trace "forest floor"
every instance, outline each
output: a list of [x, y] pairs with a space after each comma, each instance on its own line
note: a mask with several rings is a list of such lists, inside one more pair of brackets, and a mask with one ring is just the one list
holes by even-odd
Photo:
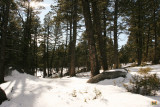
[[[128, 83], [133, 75], [137, 74], [138, 69], [142, 67], [130, 67], [129, 70], [130, 72], [128, 73], [126, 78], [122, 78], [122, 77], [115, 79], [107, 79], [98, 83], [94, 84], [90, 84], [85, 82], [89, 79], [89, 73], [84, 73], [80, 74], [76, 77], [67, 77], [52, 79], [47, 78], [47, 79], [35, 77], [27, 74], [21, 74], [16, 71], [13, 71], [11, 76], [9, 76], [5, 77], [6, 83], [0, 85], [1, 88], [5, 90], [7, 97], [11, 100], [3, 102], [0, 106], [1, 107], [153, 107], [160, 107], [160, 91], [157, 92], [159, 93], [155, 96], [144, 96], [127, 92], [123, 85], [124, 83]], [[151, 65], [152, 71], [151, 73], [157, 73], [160, 78], [160, 65]], [[159, 103], [156, 105], [152, 105], [151, 102], [153, 101], [157, 101]]]

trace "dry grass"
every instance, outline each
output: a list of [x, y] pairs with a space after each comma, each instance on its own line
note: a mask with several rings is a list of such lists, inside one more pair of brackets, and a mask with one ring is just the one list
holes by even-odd
[[130, 84], [123, 84], [123, 86], [128, 90], [126, 91], [139, 94], [146, 95], [154, 95], [154, 97], [157, 93], [157, 92], [160, 88], [160, 78], [155, 74], [150, 74], [148, 75], [142, 75], [144, 76], [136, 75], [132, 76], [132, 78], [129, 83]]
[[149, 67], [145, 68], [140, 68], [138, 71], [139, 74], [148, 74], [152, 69]]

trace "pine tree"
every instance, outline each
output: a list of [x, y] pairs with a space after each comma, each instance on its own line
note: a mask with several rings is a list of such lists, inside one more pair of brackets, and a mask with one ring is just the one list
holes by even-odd
[[83, 10], [83, 12], [85, 20], [86, 31], [87, 35], [88, 41], [89, 52], [90, 56], [89, 55], [90, 59], [91, 73], [91, 77], [95, 76], [95, 75], [99, 74], [99, 69], [97, 56], [96, 52], [95, 41], [94, 35], [92, 22], [91, 17], [89, 2], [88, 0], [82, 0]]
[[77, 0], [73, 0], [73, 6], [74, 4], [73, 9], [73, 38], [71, 42], [71, 56], [70, 71], [70, 76], [75, 76], [75, 51], [76, 45], [77, 31], [77, 11], [78, 1]]
[[118, 8], [119, 0], [115, 0], [114, 4], [115, 2], [114, 7], [114, 60], [115, 68], [117, 69], [119, 67], [119, 63], [118, 52], [118, 37], [117, 33], [118, 31], [117, 32], [118, 26], [117, 28], [118, 24], [117, 26], [118, 16]]
[[6, 47], [7, 43], [6, 45], [7, 38], [8, 32], [7, 34], [8, 28], [9, 15], [11, 3], [13, 1], [9, 0], [9, 1], [2, 0], [0, 4], [2, 4], [1, 7], [2, 10], [1, 13], [2, 16], [1, 17], [2, 22], [1, 25], [1, 33], [0, 37], [1, 36], [0, 55], [0, 83], [3, 83], [4, 81], [4, 76], [5, 66], [6, 58], [5, 60], [6, 56], [6, 52], [5, 54], [6, 50]]
[[93, 20], [93, 24], [96, 37], [97, 40], [98, 38], [98, 44], [99, 48], [98, 46], [100, 55], [100, 61], [101, 59], [103, 69], [106, 70], [108, 69], [107, 59], [106, 54], [106, 45], [104, 36], [102, 36], [102, 31], [101, 18], [99, 13], [100, 13], [99, 9], [98, 8], [98, 0], [95, 0], [91, 2], [92, 4], [92, 8]]

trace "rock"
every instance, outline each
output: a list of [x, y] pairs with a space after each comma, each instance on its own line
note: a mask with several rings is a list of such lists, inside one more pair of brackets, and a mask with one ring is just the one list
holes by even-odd
[[7, 97], [4, 90], [0, 88], [0, 105], [3, 101], [7, 100]]
[[127, 74], [127, 72], [117, 71], [113, 71], [115, 72], [104, 72], [93, 77], [86, 82], [89, 83], [96, 83], [105, 79], [112, 79], [120, 77], [124, 77], [125, 78]]

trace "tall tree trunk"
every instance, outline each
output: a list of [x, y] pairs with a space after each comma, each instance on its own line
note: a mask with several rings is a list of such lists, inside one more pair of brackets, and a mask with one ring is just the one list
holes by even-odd
[[47, 74], [46, 73], [46, 38], [44, 34], [44, 48], [43, 52], [44, 50], [43, 55], [43, 78], [45, 78]]
[[142, 20], [141, 13], [142, 15], [141, 11], [142, 7], [141, 9], [141, 4], [140, 0], [136, 2], [138, 2], [138, 65], [141, 65], [142, 59], [142, 42], [143, 44], [142, 38], [143, 40], [142, 33]]
[[63, 77], [63, 68], [67, 66], [66, 64], [67, 60], [67, 52], [68, 38], [68, 28], [69, 30], [68, 25], [68, 20], [67, 22], [66, 35], [66, 40], [65, 47], [65, 51], [63, 57], [63, 63], [61, 69], [60, 77]]
[[29, 46], [28, 55], [28, 66], [29, 64], [28, 72], [30, 75], [34, 75], [34, 71], [32, 69], [33, 62], [32, 59], [32, 55], [33, 57], [32, 53], [33, 49], [32, 51], [32, 39], [31, 30], [32, 16], [32, 10], [33, 12], [32, 8], [29, 8], [29, 20], [28, 24], [29, 22], [28, 27], [28, 32], [29, 42], [28, 46], [29, 44], [28, 48]]
[[94, 36], [93, 27], [91, 17], [89, 2], [88, 0], [82, 0], [83, 10], [84, 17], [85, 21], [86, 31], [88, 39], [89, 51], [90, 62], [91, 70], [91, 77], [95, 76], [95, 75], [99, 74], [99, 69], [97, 56], [96, 51]]
[[[66, 49], [65, 49], [65, 64], [66, 64], [65, 67], [67, 67], [67, 63], [66, 62], [68, 62], [68, 59], [70, 59], [68, 58], [69, 57], [67, 53], [67, 49], [68, 49], [68, 38], [69, 38], [69, 33], [68, 32], [69, 31], [69, 21], [67, 21], [67, 28], [66, 28], [66, 43], [65, 46], [66, 46]], [[68, 13], [67, 13], [67, 16], [68, 16]], [[68, 71], [70, 71], [68, 70]], [[69, 72], [68, 73], [69, 73]]]
[[115, 68], [117, 69], [119, 64], [118, 55], [118, 42], [117, 31], [117, 27], [118, 13], [118, 0], [115, 0], [115, 4], [114, 17], [114, 60]]
[[[103, 37], [104, 35], [104, 40], [105, 48], [107, 48], [107, 38], [106, 27], [106, 23], [107, 19], [106, 18], [106, 13], [107, 9], [108, 8], [104, 7], [103, 12], [103, 35], [104, 33]], [[107, 60], [108, 55], [106, 51], [105, 54], [106, 52], [106, 63], [107, 67], [106, 65], [107, 68], [105, 69], [108, 69], [108, 58]]]
[[51, 59], [50, 64], [50, 72], [52, 72], [53, 67], [53, 63], [55, 52], [57, 43], [57, 39], [55, 39], [55, 43], [53, 48], [52, 51]]
[[71, 48], [72, 46], [71, 51], [71, 61], [70, 66], [71, 70], [70, 68], [71, 72], [70, 70], [70, 76], [75, 76], [75, 49], [76, 45], [77, 31], [77, 5], [78, 1], [76, 0], [74, 0], [73, 3], [74, 4], [73, 11], [73, 38], [71, 44]]
[[[70, 22], [70, 30], [69, 28], [70, 32], [70, 37], [69, 41], [70, 39], [69, 43], [68, 56], [68, 63], [69, 61], [68, 66], [68, 71], [70, 75], [71, 73], [71, 58], [72, 46], [71, 47], [72, 43], [72, 38], [73, 40], [72, 36], [72, 32], [73, 28], [72, 23], [73, 25], [73, 19], [72, 21], [73, 17], [73, 13], [72, 15], [73, 11], [73, 9], [71, 7], [70, 14], [70, 19], [69, 24]], [[72, 1], [73, 0], [69, 1], [72, 2]], [[71, 4], [72, 4], [72, 3], [71, 2]]]
[[4, 11], [2, 18], [3, 16], [2, 29], [1, 34], [2, 32], [1, 38], [1, 42], [2, 40], [1, 44], [0, 53], [1, 51], [0, 56], [0, 83], [3, 83], [4, 81], [4, 77], [5, 65], [5, 61], [6, 53], [5, 55], [6, 47], [6, 39], [8, 32], [7, 34], [7, 29], [9, 17], [10, 6], [11, 2], [12, 1], [8, 0], [9, 1], [4, 3], [5, 7], [4, 5], [5, 8], [4, 9], [3, 7]]
[[23, 44], [24, 42], [23, 47], [23, 66], [24, 72], [26, 72], [27, 74], [28, 70], [28, 65], [27, 61], [28, 53], [28, 48], [29, 48], [28, 46], [29, 42], [28, 37], [29, 39], [28, 34], [28, 27], [29, 13], [29, 1], [28, 3], [27, 16], [26, 22], [23, 24], [25, 24], [24, 27], [24, 37]]
[[149, 44], [150, 38], [150, 24], [149, 27], [147, 37], [146, 50], [146, 61], [150, 61], [148, 59], [149, 47], [150, 42]]
[[93, 25], [96, 37], [98, 40], [98, 47], [100, 54], [100, 61], [101, 59], [103, 69], [106, 70], [108, 69], [107, 61], [106, 52], [106, 44], [104, 36], [102, 36], [102, 29], [101, 20], [98, 7], [97, 8], [97, 4], [98, 0], [92, 0], [92, 4], [93, 16]]
[[24, 72], [28, 73], [33, 75], [34, 74], [31, 70], [31, 59], [32, 61], [31, 56], [31, 46], [30, 48], [31, 44], [31, 30], [30, 32], [31, 28], [31, 14], [30, 3], [28, 0], [27, 14], [27, 18], [25, 23], [24, 34], [24, 40], [23, 55], [23, 61], [24, 63], [23, 64]]
[[[157, 42], [157, 28], [156, 15], [156, 11], [154, 7], [153, 19], [154, 21], [154, 37], [155, 41], [154, 46], [155, 44], [154, 49], [154, 59], [153, 63], [156, 64], [158, 64], [157, 51], [157, 45], [158, 47]], [[155, 2], [154, 0], [154, 4], [155, 6]]]
[[36, 63], [37, 51], [37, 28], [35, 28], [35, 31], [33, 45], [34, 43], [33, 50], [33, 68], [32, 68], [35, 72], [36, 74], [37, 72], [37, 67]]
[[48, 24], [47, 33], [48, 33], [47, 36], [47, 45], [46, 49], [47, 47], [47, 52], [46, 56], [47, 62], [46, 60], [47, 64], [47, 72], [48, 76], [47, 74], [48, 77], [50, 75], [49, 64], [49, 41], [50, 31], [49, 30], [50, 28]]

